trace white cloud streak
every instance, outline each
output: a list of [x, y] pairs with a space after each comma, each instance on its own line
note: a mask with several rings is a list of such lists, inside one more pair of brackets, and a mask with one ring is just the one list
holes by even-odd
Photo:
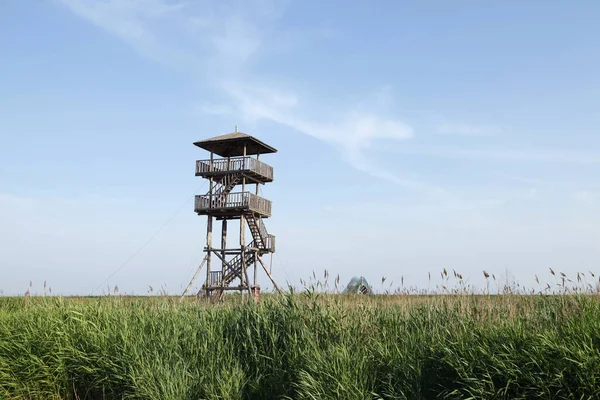
[[444, 123], [437, 126], [435, 130], [438, 134], [447, 135], [476, 136], [491, 136], [499, 134], [503, 132], [502, 128], [497, 126], [487, 125], [476, 125], [460, 123]]
[[[321, 121], [314, 117], [315, 109], [308, 106], [308, 101], [301, 102], [295, 93], [283, 90], [276, 84], [250, 84], [253, 80], [250, 64], [270, 37], [285, 36], [285, 32], [272, 32], [273, 21], [278, 17], [277, 3], [266, 1], [254, 1], [233, 9], [222, 6], [217, 2], [206, 1], [201, 3], [169, 2], [165, 0], [59, 0], [76, 14], [125, 41], [141, 54], [175, 69], [193, 73], [196, 78], [209, 79], [228, 99], [228, 104], [203, 104], [198, 108], [202, 111], [222, 115], [240, 115], [247, 120], [257, 121], [266, 120], [278, 123], [327, 143], [339, 150], [345, 160], [357, 170], [402, 186], [425, 189], [425, 185], [398, 177], [374, 165], [365, 154], [366, 150], [376, 148], [372, 145], [382, 139], [400, 141], [411, 139], [414, 130], [405, 122], [356, 107], [352, 110], [334, 110], [332, 120]], [[389, 94], [386, 90], [380, 97], [389, 102]]]
[[341, 151], [345, 159], [356, 169], [403, 186], [412, 187], [423, 187], [419, 183], [399, 178], [373, 166], [364, 154], [364, 150], [371, 148], [373, 143], [380, 139], [395, 140], [399, 141], [409, 139], [414, 135], [411, 127], [401, 121], [384, 118], [376, 114], [359, 111], [349, 112], [344, 115], [339, 115], [337, 121], [326, 123], [317, 122], [301, 117], [294, 111], [299, 105], [299, 101], [295, 95], [284, 93], [265, 87], [253, 87], [245, 85], [227, 84], [226, 91], [236, 103], [236, 107], [246, 119], [253, 120], [267, 119], [289, 127], [297, 131], [326, 142]]
[[597, 208], [600, 207], [600, 192], [589, 190], [581, 190], [573, 193], [573, 199], [580, 204], [589, 207], [593, 207]]
[[382, 151], [393, 151], [393, 153], [433, 157], [493, 161], [516, 162], [525, 162], [588, 165], [593, 165], [600, 164], [600, 156], [593, 153], [577, 153], [560, 150], [558, 151], [531, 149], [532, 150], [522, 149], [475, 148], [445, 147], [412, 147], [388, 149], [384, 148], [378, 148]]
[[[253, 122], [268, 121], [277, 123], [326, 143], [337, 149], [345, 160], [357, 170], [408, 188], [423, 189], [431, 193], [440, 191], [424, 183], [402, 178], [387, 170], [378, 167], [368, 155], [391, 151], [402, 154], [463, 159], [549, 163], [600, 164], [600, 158], [593, 154], [573, 154], [563, 151], [488, 148], [434, 147], [419, 148], [412, 145], [390, 147], [381, 144], [390, 140], [400, 142], [410, 140], [414, 135], [414, 129], [401, 119], [388, 117], [381, 111], [391, 100], [389, 87], [379, 91], [376, 97], [377, 111], [357, 105], [348, 109], [333, 109], [328, 114], [332, 118], [325, 120], [316, 117], [320, 110], [313, 105], [309, 96], [300, 97], [290, 86], [263, 80], [259, 84], [252, 68], [272, 42], [280, 43], [287, 32], [276, 29], [276, 21], [281, 15], [278, 2], [266, 0], [235, 3], [235, 7], [216, 1], [191, 2], [159, 0], [59, 0], [77, 15], [123, 40], [141, 54], [164, 65], [189, 74], [192, 78], [212, 83], [220, 96], [227, 100], [221, 103], [205, 102], [197, 107], [201, 112], [234, 117]], [[442, 135], [479, 136], [492, 136], [505, 132], [500, 126], [443, 122], [434, 127], [435, 132]]]

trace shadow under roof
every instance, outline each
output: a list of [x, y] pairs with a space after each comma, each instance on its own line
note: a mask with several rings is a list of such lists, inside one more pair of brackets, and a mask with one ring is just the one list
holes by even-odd
[[246, 155], [251, 155], [273, 153], [277, 152], [276, 149], [247, 134], [239, 132], [234, 132], [195, 142], [193, 144], [199, 147], [222, 157], [228, 157], [243, 156], [244, 152], [244, 144], [246, 147]]

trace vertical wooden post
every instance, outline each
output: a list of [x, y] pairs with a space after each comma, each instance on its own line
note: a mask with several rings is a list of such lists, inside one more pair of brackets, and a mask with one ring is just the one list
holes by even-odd
[[[254, 265], [254, 269], [253, 273], [254, 275], [253, 279], [254, 291], [254, 298], [256, 299], [258, 298], [257, 289], [256, 290], [257, 284], [257, 264], [259, 257], [258, 253], [257, 253], [255, 258]], [[255, 191], [255, 193], [258, 197], [259, 191], [259, 184], [257, 180]], [[257, 162], [257, 166], [260, 159], [260, 153], [257, 152], [257, 157], [256, 155]], [[266, 244], [266, 238], [263, 238], [263, 244]]]
[[[226, 284], [224, 280], [226, 273], [227, 264], [226, 263], [226, 254], [225, 252], [227, 244], [227, 219], [222, 219], [222, 230], [221, 245], [222, 249], [221, 253], [222, 263], [221, 280], [220, 285], [222, 289], [224, 289]], [[226, 166], [228, 172], [231, 166], [231, 158], [232, 157], [228, 156]], [[220, 293], [220, 299], [224, 294], [224, 290], [221, 290]], [[225, 204], [227, 204], [227, 198], [224, 199]], [[230, 175], [229, 179], [233, 179]]]
[[[209, 189], [209, 209], [212, 208], [213, 204], [213, 178], [212, 175], [209, 179], [209, 184], [210, 182]], [[210, 160], [209, 171], [213, 173], [214, 159], [214, 155], [212, 151], [210, 154]]]
[[[212, 244], [212, 231], [213, 219], [212, 215], [208, 215], [207, 228], [207, 272], [207, 276], [205, 284], [205, 292], [207, 300], [210, 297], [211, 291], [208, 287], [210, 284], [211, 260]], [[209, 209], [212, 208], [213, 200], [213, 179], [214, 178], [210, 177], [209, 182]], [[213, 172], [213, 165], [214, 155], [212, 151], [210, 154], [210, 160], [209, 171]]]
[[[246, 144], [244, 144], [243, 151], [243, 164], [242, 169], [245, 169], [246, 160], [247, 152]], [[245, 192], [245, 182], [246, 184], [245, 176], [243, 176], [242, 179], [242, 192]]]
[[227, 219], [223, 219], [222, 224], [222, 230], [221, 245], [222, 251], [221, 249], [222, 261], [221, 287], [224, 287], [223, 277], [224, 278], [226, 274], [226, 264], [225, 260], [226, 254], [225, 255], [227, 232]]
[[[249, 284], [246, 278], [246, 269], [245, 246], [245, 218], [243, 214], [240, 217], [240, 236], [241, 258], [241, 286], [240, 284], [242, 301], [244, 298], [244, 286]], [[244, 144], [243, 151], [243, 161], [242, 170], [245, 166], [246, 148], [246, 144]], [[245, 176], [242, 179], [242, 198], [244, 198], [245, 186]]]
[[[256, 186], [256, 190], [255, 194], [258, 195], [259, 191], [259, 184], [257, 180]], [[256, 158], [257, 162], [260, 160], [260, 153], [259, 155], [258, 153]], [[258, 166], [258, 163], [257, 164]]]
[[207, 267], [207, 276], [205, 286], [207, 300], [211, 293], [211, 291], [207, 288], [210, 284], [211, 259], [212, 245], [212, 230], [213, 218], [210, 214], [208, 217], [207, 230], [207, 263], [206, 261]]
[[255, 300], [257, 297], [257, 288], [256, 290], [257, 282], [257, 263], [259, 259], [259, 255], [258, 252], [256, 253], [254, 264], [254, 268], [253, 275], [254, 273], [253, 280], [254, 290], [254, 294]]

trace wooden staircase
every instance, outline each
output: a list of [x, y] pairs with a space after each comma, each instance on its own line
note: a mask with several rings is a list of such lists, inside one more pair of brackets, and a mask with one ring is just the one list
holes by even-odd
[[[228, 263], [225, 270], [225, 276], [221, 278], [219, 282], [215, 282], [219, 285], [228, 286], [237, 278], [241, 279], [243, 272], [242, 263], [242, 252], [235, 257], [231, 260]], [[257, 251], [246, 250], [245, 249], [243, 253], [245, 257], [246, 270], [254, 264], [257, 259]], [[218, 289], [215, 294], [217, 299], [221, 301], [224, 295], [224, 290]], [[253, 247], [255, 243], [251, 242], [248, 247]]]
[[225, 175], [221, 180], [217, 182], [218, 187], [213, 191], [213, 196], [225, 198], [233, 189], [237, 185], [241, 182], [243, 176], [239, 175]]
[[[240, 183], [242, 179], [242, 175], [227, 175], [217, 182], [217, 187], [213, 189], [212, 200], [212, 206], [214, 207], [218, 206], [222, 207], [227, 204], [227, 197], [234, 187]], [[208, 197], [210, 195], [210, 191], [207, 194]]]
[[266, 227], [261, 217], [251, 212], [245, 216], [253, 239], [254, 247], [258, 249], [262, 252], [268, 252], [268, 241], [269, 235], [267, 231]]
[[[224, 285], [229, 285], [233, 280], [237, 278], [241, 278], [243, 272], [242, 267], [242, 254], [239, 254], [231, 260], [225, 271], [225, 276], [223, 279]], [[244, 252], [246, 264], [246, 267], [253, 265], [256, 259], [256, 252], [247, 250]]]
[[[269, 234], [261, 217], [251, 212], [244, 215], [249, 227], [253, 240], [244, 248], [242, 252], [227, 262], [224, 275], [212, 284], [222, 286], [228, 286], [236, 279], [242, 280], [242, 274], [244, 273], [243, 262], [244, 258], [246, 270], [253, 266], [258, 259], [259, 255], [274, 252], [274, 236]], [[219, 288], [216, 292], [217, 299], [222, 300], [225, 291]]]

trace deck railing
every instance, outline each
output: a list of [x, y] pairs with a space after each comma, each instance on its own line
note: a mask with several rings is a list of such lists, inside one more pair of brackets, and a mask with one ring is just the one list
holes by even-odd
[[271, 206], [272, 202], [262, 197], [246, 192], [249, 196], [248, 197], [248, 205], [251, 210], [258, 212], [262, 214], [270, 216], [271, 214]]
[[210, 274], [210, 278], [209, 285], [212, 286], [216, 285], [220, 285], [222, 280], [222, 271], [211, 271]]
[[254, 240], [250, 242], [247, 246], [248, 248], [252, 248], [259, 249], [261, 253], [265, 251], [273, 253], [275, 252], [275, 236], [270, 234], [269, 233], [266, 239], [263, 243], [262, 247], [257, 244]]
[[268, 234], [267, 240], [266, 243], [266, 248], [269, 252], [274, 253], [275, 251], [275, 236], [271, 234]]
[[208, 160], [200, 160], [196, 161], [196, 175], [211, 173], [228, 172], [253, 172], [271, 180], [273, 179], [273, 168], [270, 166], [252, 157], [232, 157], [230, 158]]
[[264, 216], [271, 216], [271, 201], [256, 195], [249, 192], [237, 192], [235, 193], [230, 193], [226, 196], [218, 195], [198, 195], [195, 199], [195, 211], [198, 212], [212, 210], [241, 209], [248, 209], [256, 212]]

